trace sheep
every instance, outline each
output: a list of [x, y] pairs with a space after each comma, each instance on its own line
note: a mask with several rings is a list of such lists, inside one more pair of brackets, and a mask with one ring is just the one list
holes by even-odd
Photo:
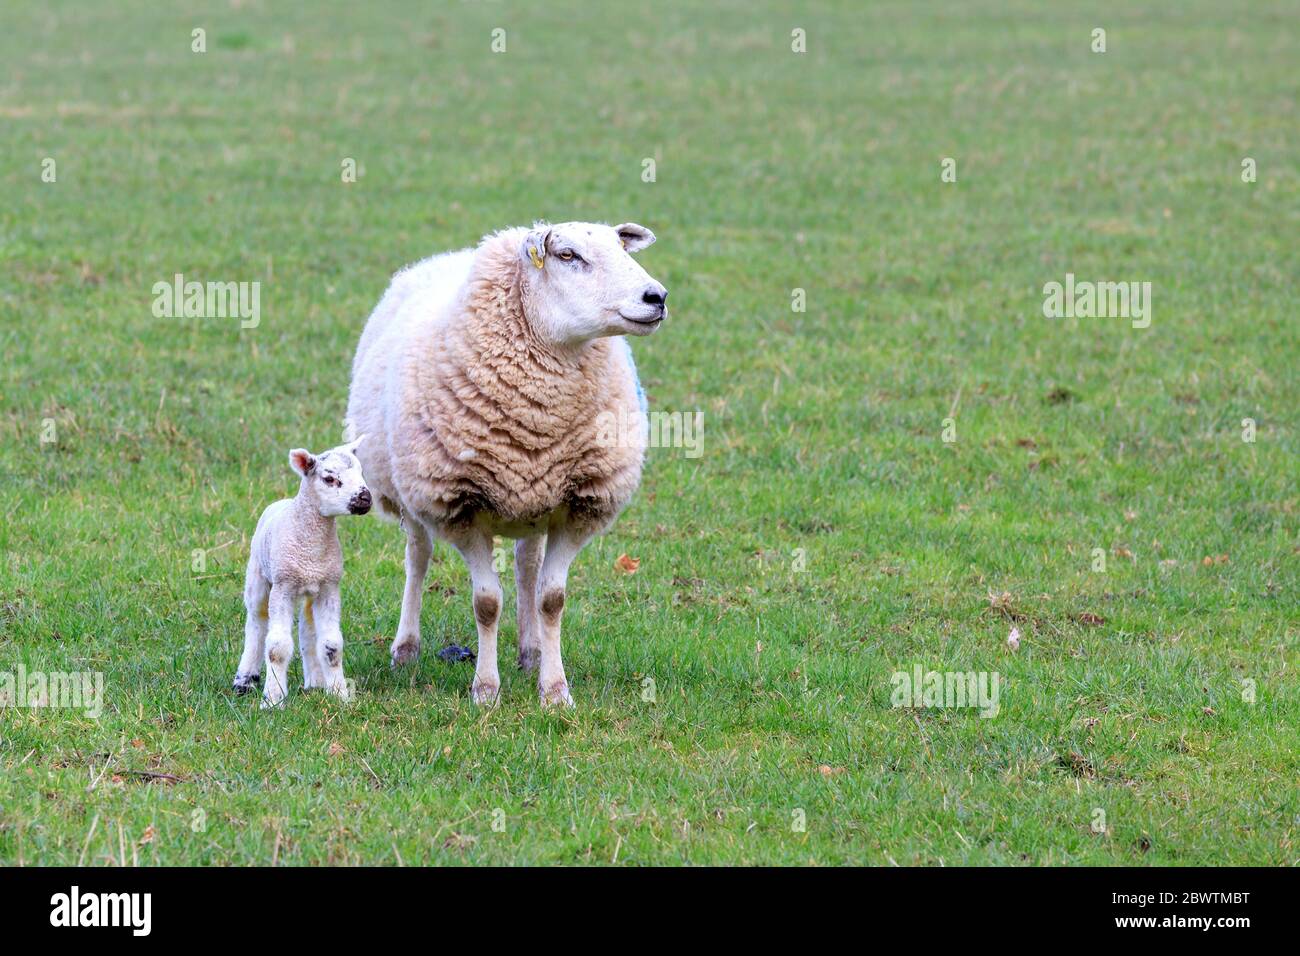
[[469, 568], [479, 645], [471, 696], [477, 705], [492, 705], [499, 699], [497, 636], [503, 594], [493, 560], [493, 535], [515, 539], [519, 668], [536, 672], [542, 705], [574, 705], [561, 659], [560, 634], [569, 567], [588, 540], [610, 527], [639, 486], [646, 439], [644, 429], [631, 429], [612, 442], [600, 422], [644, 416], [644, 397], [625, 336], [652, 334], [666, 319], [666, 288], [647, 274], [628, 254], [648, 247], [656, 238], [645, 226], [571, 222], [509, 229], [486, 236], [477, 247], [431, 257], [397, 273], [364, 328], [354, 359], [346, 433], [372, 435], [360, 458], [376, 494], [376, 514], [398, 520], [406, 533], [405, 590], [391, 655], [394, 667], [414, 661], [419, 654], [421, 596], [434, 538], [457, 548]]
[[335, 516], [368, 513], [373, 501], [356, 454], [363, 437], [317, 456], [300, 447], [289, 452], [290, 465], [301, 478], [297, 496], [270, 504], [260, 517], [251, 543], [244, 592], [246, 610], [245, 645], [234, 681], [235, 693], [245, 694], [260, 682], [264, 655], [268, 673], [261, 706], [277, 707], [287, 695], [287, 669], [293, 653], [292, 630], [294, 612], [301, 606], [298, 622], [305, 688], [322, 688], [346, 702], [352, 697], [343, 673], [339, 583], [344, 569]]

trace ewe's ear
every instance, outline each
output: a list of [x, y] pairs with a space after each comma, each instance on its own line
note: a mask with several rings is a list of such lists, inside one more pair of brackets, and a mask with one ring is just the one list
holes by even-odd
[[547, 244], [549, 240], [551, 229], [546, 226], [536, 226], [525, 237], [521, 245], [519, 255], [525, 265], [541, 270], [544, 266], [544, 261], [547, 254]]
[[625, 223], [614, 227], [627, 252], [632, 253], [648, 247], [656, 241], [656, 236], [652, 231], [645, 227], [635, 223]]
[[292, 450], [289, 455], [289, 461], [294, 471], [304, 477], [310, 474], [316, 463], [316, 457], [304, 448], [298, 448]]

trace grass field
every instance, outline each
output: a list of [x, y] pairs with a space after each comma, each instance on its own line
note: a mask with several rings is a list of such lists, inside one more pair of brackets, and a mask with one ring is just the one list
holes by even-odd
[[[103, 672], [105, 711], [0, 707], [0, 863], [1293, 864], [1300, 861], [1300, 699], [1296, 683], [1300, 565], [1298, 46], [1296, 3], [1014, 3], [605, 4], [496, 2], [164, 5], [133, 0], [5, 6], [0, 34], [0, 670]], [[296, 487], [285, 452], [337, 443], [355, 340], [392, 272], [404, 263], [537, 218], [644, 222], [660, 239], [639, 260], [672, 290], [673, 318], [635, 351], [653, 409], [704, 413], [703, 455], [653, 449], [634, 505], [574, 565], [564, 655], [577, 708], [542, 712], [531, 680], [513, 671], [513, 585], [503, 622], [501, 706], [481, 713], [469, 701], [471, 665], [441, 662], [430, 651], [475, 638], [466, 571], [449, 549], [436, 552], [422, 621], [426, 652], [414, 670], [389, 670], [403, 577], [401, 533], [370, 518], [343, 521], [346, 664], [360, 698], [351, 707], [298, 691], [274, 714], [229, 691], [242, 640], [241, 576], [257, 514]], [[1150, 328], [1119, 318], [1045, 318], [1042, 286], [1066, 276], [1152, 283]], [[261, 282], [261, 320], [155, 318], [152, 285], [179, 272], [188, 279]], [[891, 707], [891, 674], [923, 669], [999, 673], [1000, 711]], [[614, 568], [621, 553], [641, 560], [633, 576]]]

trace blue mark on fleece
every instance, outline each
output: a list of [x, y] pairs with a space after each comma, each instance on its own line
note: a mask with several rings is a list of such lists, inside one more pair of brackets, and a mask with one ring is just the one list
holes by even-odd
[[637, 396], [639, 408], [645, 420], [645, 427], [648, 435], [649, 430], [648, 415], [648, 399], [640, 382], [630, 345], [624, 337], [619, 337], [618, 341], [622, 344], [629, 370], [632, 376]]

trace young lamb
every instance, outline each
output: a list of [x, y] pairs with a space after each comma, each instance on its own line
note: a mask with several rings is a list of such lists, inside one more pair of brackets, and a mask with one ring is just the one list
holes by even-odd
[[407, 535], [405, 592], [391, 658], [396, 666], [419, 655], [421, 595], [434, 537], [447, 541], [461, 553], [470, 571], [479, 644], [472, 696], [476, 704], [493, 704], [498, 696], [497, 633], [503, 595], [493, 561], [493, 535], [514, 537], [520, 668], [538, 668], [538, 692], [544, 705], [573, 703], [561, 658], [560, 633], [569, 567], [587, 540], [611, 525], [638, 487], [647, 435], [635, 427], [612, 442], [601, 421], [636, 421], [644, 402], [627, 342], [614, 336], [651, 334], [665, 321], [667, 291], [629, 256], [656, 241], [652, 231], [631, 222], [617, 226], [572, 222], [511, 229], [485, 237], [477, 248], [435, 256], [399, 272], [365, 326], [355, 357], [348, 412], [349, 435], [364, 432], [373, 437], [360, 456], [377, 498], [377, 513], [399, 519]]
[[290, 465], [302, 478], [297, 496], [268, 505], [259, 520], [251, 543], [244, 595], [246, 609], [245, 646], [234, 681], [235, 692], [244, 694], [260, 681], [264, 653], [267, 671], [262, 707], [276, 706], [287, 696], [287, 669], [293, 653], [292, 630], [294, 612], [301, 606], [298, 622], [305, 688], [322, 688], [346, 701], [351, 697], [343, 674], [339, 584], [344, 567], [335, 521], [337, 515], [368, 513], [373, 502], [356, 455], [361, 438], [316, 456], [301, 448], [289, 452]]

